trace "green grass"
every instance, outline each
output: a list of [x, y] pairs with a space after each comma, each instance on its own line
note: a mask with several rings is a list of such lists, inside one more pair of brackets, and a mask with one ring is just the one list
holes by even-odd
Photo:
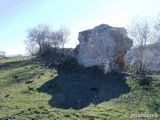
[[[9, 60], [1, 60], [0, 63], [0, 119], [9, 119], [10, 116], [14, 119], [21, 120], [33, 119], [36, 120], [41, 119], [48, 120], [52, 119], [59, 120], [132, 120], [137, 119], [134, 115], [133, 118], [127, 117], [133, 114], [155, 114], [159, 115], [160, 120], [160, 89], [155, 85], [160, 84], [160, 75], [158, 74], [151, 75], [154, 80], [150, 86], [147, 86], [147, 89], [139, 85], [137, 81], [128, 76], [125, 84], [121, 84], [121, 81], [112, 80], [113, 75], [105, 75], [101, 77], [80, 75], [74, 74], [68, 74], [58, 71], [49, 69], [41, 65], [34, 62], [30, 59], [22, 60], [18, 60], [13, 59]], [[75, 107], [75, 110], [73, 103], [67, 103], [66, 98], [67, 94], [70, 99], [74, 99], [74, 97], [79, 99], [87, 94], [90, 98], [87, 104], [80, 108], [79, 109]], [[97, 82], [99, 87], [99, 92], [95, 92], [98, 97], [100, 102], [96, 103], [96, 104], [92, 101], [93, 97], [88, 95], [88, 94], [93, 92], [87, 92], [88, 87], [84, 86], [89, 83], [87, 82], [91, 82], [94, 81], [96, 86]], [[139, 120], [143, 119], [146, 120], [158, 120], [158, 117], [146, 117], [142, 118], [138, 117]], [[77, 95], [80, 89], [85, 91], [83, 96], [79, 95]], [[67, 105], [71, 105], [71, 107], [63, 108], [63, 103], [65, 106], [65, 100]], [[47, 86], [56, 84], [56, 88], [50, 88]], [[34, 89], [29, 91], [28, 86], [32, 87]], [[19, 78], [13, 78], [17, 73]], [[29, 80], [34, 82], [26, 84]], [[39, 74], [44, 73], [44, 76]], [[126, 88], [127, 85], [130, 89]], [[79, 90], [75, 90], [76, 87]], [[107, 82], [110, 80], [112, 82]], [[83, 88], [78, 88], [82, 86]]]

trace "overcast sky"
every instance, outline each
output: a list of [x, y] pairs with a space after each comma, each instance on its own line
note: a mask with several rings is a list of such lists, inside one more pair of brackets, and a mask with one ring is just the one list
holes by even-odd
[[92, 28], [102, 23], [117, 27], [125, 27], [125, 26], [130, 18], [137, 15], [142, 16], [150, 16], [152, 17], [156, 15], [160, 12], [160, 0], [0, 0], [0, 51], [6, 51], [7, 55], [16, 54], [25, 54], [25, 47], [23, 42], [26, 38], [27, 32], [26, 34], [26, 29], [34, 27], [41, 23], [48, 23], [52, 25], [54, 29], [58, 29], [61, 25], [65, 25], [67, 27], [71, 30], [71, 41], [65, 47], [75, 47], [78, 43], [78, 32], [88, 29]]

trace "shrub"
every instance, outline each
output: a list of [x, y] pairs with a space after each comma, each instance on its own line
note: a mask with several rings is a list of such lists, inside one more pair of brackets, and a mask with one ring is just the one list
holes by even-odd
[[139, 83], [141, 86], [148, 85], [150, 85], [152, 83], [153, 79], [154, 78], [147, 76], [143, 76], [145, 77], [140, 78]]

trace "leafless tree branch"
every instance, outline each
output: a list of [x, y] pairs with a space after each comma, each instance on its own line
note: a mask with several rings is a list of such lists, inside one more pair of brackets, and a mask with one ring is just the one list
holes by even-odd
[[151, 33], [149, 25], [149, 22], [147, 18], [145, 17], [138, 17], [138, 16], [134, 18], [130, 21], [130, 26], [129, 24], [127, 31], [128, 29], [129, 37], [133, 39], [134, 43], [134, 57], [139, 64], [139, 70], [142, 70], [144, 68], [143, 63], [144, 54], [147, 43], [149, 43], [150, 39], [149, 38], [150, 33]]

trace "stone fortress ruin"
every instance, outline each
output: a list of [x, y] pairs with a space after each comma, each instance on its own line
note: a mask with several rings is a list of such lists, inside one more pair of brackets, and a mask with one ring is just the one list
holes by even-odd
[[125, 28], [113, 27], [110, 26], [106, 24], [102, 24], [98, 26], [97, 26], [92, 29], [87, 30], [80, 32], [78, 37], [79, 43], [76, 48], [75, 51], [75, 56], [79, 63], [80, 64], [86, 67], [99, 66], [103, 67], [106, 73], [107, 72], [115, 71], [119, 72], [119, 71], [123, 70], [123, 69], [125, 65], [125, 57], [128, 50], [132, 47], [133, 43], [133, 41], [127, 36], [127, 32]]

